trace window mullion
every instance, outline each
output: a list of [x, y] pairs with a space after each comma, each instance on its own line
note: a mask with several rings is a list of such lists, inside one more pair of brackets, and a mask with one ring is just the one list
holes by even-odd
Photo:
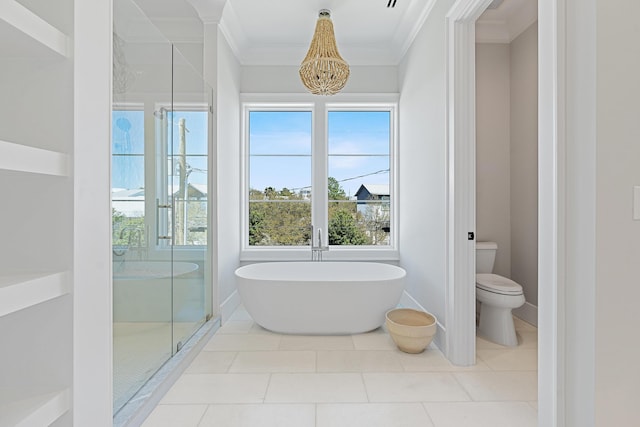
[[313, 118], [312, 173], [313, 178], [312, 199], [312, 222], [316, 229], [315, 234], [312, 238], [313, 243], [317, 245], [318, 228], [322, 229], [322, 241], [324, 246], [328, 244], [328, 228], [327, 207], [328, 203], [327, 182], [327, 111], [323, 103], [317, 102], [314, 109]]

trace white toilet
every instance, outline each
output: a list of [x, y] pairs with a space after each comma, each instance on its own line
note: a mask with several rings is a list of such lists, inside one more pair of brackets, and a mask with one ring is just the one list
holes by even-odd
[[518, 346], [512, 314], [512, 309], [522, 306], [525, 302], [522, 286], [507, 278], [492, 273], [498, 244], [494, 242], [476, 242], [476, 298], [481, 304], [478, 334], [491, 341], [506, 346]]

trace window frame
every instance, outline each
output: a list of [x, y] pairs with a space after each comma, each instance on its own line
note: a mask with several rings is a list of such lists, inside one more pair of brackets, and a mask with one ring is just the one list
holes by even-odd
[[[328, 174], [328, 117], [330, 111], [388, 111], [390, 115], [389, 171], [389, 188], [391, 193], [390, 214], [390, 238], [389, 245], [380, 246], [376, 245], [350, 246], [332, 245], [329, 251], [323, 253], [323, 260], [364, 260], [399, 261], [399, 238], [398, 213], [399, 199], [397, 166], [398, 162], [398, 94], [338, 94], [329, 98], [303, 94], [241, 94], [241, 142], [240, 159], [241, 169], [240, 190], [241, 216], [240, 227], [241, 249], [240, 260], [246, 261], [311, 260], [310, 246], [249, 246], [249, 115], [251, 111], [311, 111], [312, 146], [311, 162], [312, 198], [311, 203], [312, 219], [315, 229], [322, 228], [323, 242], [328, 242], [328, 195], [326, 189]], [[325, 191], [313, 191], [318, 188], [325, 188]]]

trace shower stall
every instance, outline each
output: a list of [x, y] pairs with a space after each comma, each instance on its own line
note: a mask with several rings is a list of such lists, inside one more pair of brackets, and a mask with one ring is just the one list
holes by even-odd
[[114, 414], [118, 413], [154, 375], [165, 364], [176, 355], [200, 327], [212, 317], [211, 228], [209, 222], [211, 206], [209, 196], [213, 181], [208, 169], [212, 126], [211, 102], [212, 92], [200, 75], [173, 44], [166, 39], [132, 0], [114, 0], [112, 141], [112, 210]]

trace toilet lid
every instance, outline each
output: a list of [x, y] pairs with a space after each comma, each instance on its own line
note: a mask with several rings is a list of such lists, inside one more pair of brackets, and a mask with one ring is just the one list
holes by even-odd
[[476, 274], [476, 286], [479, 288], [490, 292], [508, 295], [519, 295], [523, 293], [522, 286], [515, 282], [505, 277], [494, 274], [478, 273], [480, 274]]

